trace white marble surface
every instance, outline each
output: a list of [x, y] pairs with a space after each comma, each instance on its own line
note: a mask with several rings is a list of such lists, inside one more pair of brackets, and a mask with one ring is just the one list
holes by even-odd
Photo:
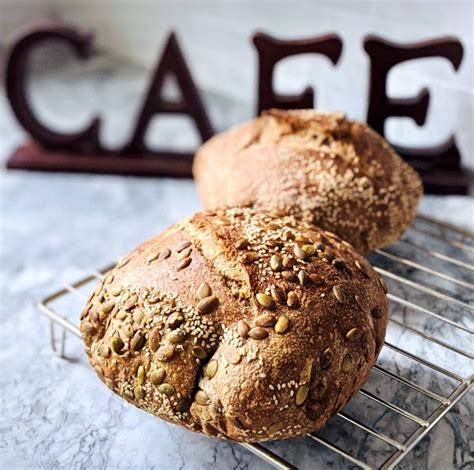
[[[148, 469], [269, 468], [263, 462], [237, 445], [204, 437], [164, 423], [132, 407], [113, 395], [98, 381], [85, 360], [79, 339], [69, 338], [68, 353], [74, 360], [70, 362], [55, 358], [49, 346], [47, 323], [39, 314], [36, 305], [39, 299], [61, 286], [63, 280], [72, 281], [91, 268], [103, 266], [173, 222], [200, 208], [193, 182], [165, 179], [13, 172], [1, 170], [0, 199], [1, 235], [0, 258], [1, 315], [0, 382], [0, 469]], [[138, 89], [131, 91], [141, 79], [135, 72], [127, 72], [124, 80], [105, 68], [100, 76], [108, 80], [75, 83], [77, 76], [62, 75], [63, 85], [55, 88], [46, 77], [40, 83], [40, 89], [34, 90], [40, 110], [64, 128], [87, 115], [88, 105], [101, 96], [100, 107], [110, 106], [108, 132], [111, 141], [127, 127], [123, 115], [128, 119]], [[401, 468], [446, 470], [473, 466], [473, 395], [471, 391], [413, 451]], [[351, 468], [349, 464], [305, 438], [269, 445], [301, 468]], [[426, 197], [421, 208], [425, 213], [473, 229], [473, 199]], [[7, 109], [4, 97], [0, 95], [0, 161], [4, 162], [9, 152], [24, 137]], [[238, 105], [207, 94], [213, 118], [223, 128], [234, 118], [245, 114]], [[397, 402], [429, 412], [430, 405], [396, 389], [373, 382], [367, 385]], [[372, 459], [382, 454], [382, 450], [366, 451], [374, 444], [345, 428], [346, 447], [358, 456], [367, 451]], [[416, 369], [411, 369], [384, 354], [380, 359], [396, 370], [437, 389], [438, 383]], [[396, 433], [402, 436], [410, 427], [383, 414], [377, 417], [377, 425], [395, 424]], [[348, 412], [365, 415], [377, 412], [372, 406], [354, 401], [349, 405]], [[59, 118], [68, 101], [78, 107], [71, 119]], [[440, 338], [453, 339], [448, 329], [437, 327], [432, 329]], [[390, 333], [401, 343], [411, 345], [411, 339], [394, 331]], [[180, 132], [168, 125], [166, 136], [171, 140]], [[472, 373], [472, 365], [460, 365], [460, 373]], [[67, 312], [77, 319], [79, 305]], [[49, 106], [51, 96], [65, 98]], [[403, 309], [395, 313], [413, 322]], [[77, 85], [75, 96], [68, 95], [68, 90]], [[429, 351], [430, 357], [445, 360], [441, 356]], [[472, 315], [463, 322], [472, 327]], [[435, 301], [431, 308], [444, 308]], [[82, 96], [86, 104], [79, 109]], [[331, 428], [323, 432], [331, 437]]]

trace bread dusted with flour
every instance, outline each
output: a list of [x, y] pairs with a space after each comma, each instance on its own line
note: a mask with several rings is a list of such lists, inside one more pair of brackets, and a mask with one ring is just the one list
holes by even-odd
[[197, 214], [177, 224], [137, 248], [108, 273], [91, 296], [81, 316], [81, 330], [91, 364], [108, 387], [135, 405], [166, 420], [206, 434], [246, 442], [251, 442], [296, 436], [318, 429], [358, 391], [366, 380], [383, 343], [387, 320], [387, 297], [383, 281], [364, 258], [337, 236], [297, 221], [292, 217], [277, 217], [240, 208]]
[[347, 120], [343, 114], [322, 113], [311, 110], [272, 110], [263, 113], [260, 117], [212, 138], [200, 148], [196, 155], [193, 171], [202, 201], [207, 209], [236, 206], [251, 206], [260, 210], [295, 216], [301, 220], [335, 232], [363, 253], [387, 245], [399, 238], [414, 217], [422, 192], [421, 180], [413, 169], [403, 161], [382, 137], [365, 124]]

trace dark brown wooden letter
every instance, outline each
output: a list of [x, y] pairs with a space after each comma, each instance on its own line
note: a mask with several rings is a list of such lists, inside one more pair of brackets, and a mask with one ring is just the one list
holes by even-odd
[[43, 23], [33, 25], [17, 35], [7, 56], [6, 73], [6, 87], [7, 95], [13, 111], [23, 127], [29, 134], [46, 148], [67, 150], [79, 153], [90, 153], [99, 149], [98, 135], [100, 122], [98, 118], [94, 119], [86, 129], [77, 133], [63, 134], [55, 132], [43, 126], [35, 116], [28, 102], [26, 90], [27, 63], [31, 50], [39, 44], [46, 41], [53, 40], [63, 41], [70, 45], [79, 58], [84, 59], [89, 56], [91, 47], [92, 37], [68, 26], [55, 23]]
[[[171, 32], [160, 61], [153, 76], [131, 140], [126, 147], [126, 153], [154, 153], [145, 145], [144, 138], [149, 124], [154, 115], [161, 113], [175, 113], [186, 114], [192, 117], [203, 141], [208, 140], [214, 133], [204, 107], [199, 97], [198, 91], [187, 66], [175, 35]], [[165, 101], [160, 95], [167, 75], [175, 78], [183, 98], [178, 102]]]
[[[429, 91], [424, 87], [415, 97], [394, 99], [387, 96], [386, 84], [388, 73], [393, 66], [406, 61], [420, 58], [433, 57], [442, 57], [450, 61], [455, 70], [459, 68], [463, 55], [463, 47], [459, 40], [455, 38], [446, 37], [428, 41], [404, 45], [391, 42], [375, 36], [366, 36], [364, 43], [364, 47], [371, 60], [369, 99], [367, 122], [380, 134], [385, 135], [385, 123], [388, 117], [410, 117], [420, 126], [425, 123], [430, 97]], [[429, 192], [441, 192], [462, 193], [466, 191], [466, 177], [462, 174], [460, 164], [460, 154], [453, 135], [446, 142], [436, 147], [424, 148], [414, 148], [394, 147], [421, 174], [425, 185], [425, 190]]]
[[273, 88], [273, 76], [274, 68], [278, 61], [289, 56], [307, 53], [313, 53], [322, 54], [329, 58], [333, 64], [337, 64], [342, 51], [342, 42], [339, 36], [332, 34], [310, 39], [298, 40], [280, 40], [262, 33], [256, 33], [253, 38], [253, 41], [258, 53], [259, 59], [258, 96], [257, 114], [266, 109], [274, 107], [283, 109], [300, 108], [312, 108], [314, 105], [314, 92], [312, 88], [308, 86], [300, 95], [280, 95], [276, 94]]

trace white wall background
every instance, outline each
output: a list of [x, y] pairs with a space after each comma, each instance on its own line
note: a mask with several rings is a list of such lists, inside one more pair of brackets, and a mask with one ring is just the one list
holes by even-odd
[[394, 68], [389, 77], [389, 94], [393, 96], [408, 96], [416, 94], [424, 85], [431, 90], [431, 102], [426, 124], [421, 128], [409, 119], [391, 119], [388, 124], [388, 138], [395, 143], [409, 145], [434, 145], [443, 141], [454, 132], [462, 153], [464, 166], [474, 169], [474, 61], [474, 1], [298, 1], [256, 0], [250, 1], [200, 0], [174, 1], [52, 0], [22, 1], [0, 0], [0, 44], [4, 42], [11, 29], [24, 21], [44, 17], [64, 20], [95, 32], [97, 45], [104, 51], [126, 59], [149, 70], [157, 59], [167, 33], [172, 29], [176, 31], [195, 79], [200, 87], [239, 102], [245, 109], [246, 118], [254, 114], [256, 94], [256, 53], [250, 39], [253, 31], [260, 30], [282, 38], [300, 38], [334, 32], [340, 35], [344, 43], [343, 53], [336, 68], [324, 57], [303, 56], [286, 59], [277, 68], [276, 87], [279, 92], [298, 92], [308, 85], [315, 87], [317, 106], [321, 108], [344, 110], [353, 118], [362, 119], [366, 118], [369, 62], [363, 47], [363, 37], [368, 33], [375, 33], [391, 40], [404, 42], [424, 40], [445, 35], [455, 35], [464, 43], [465, 55], [460, 68], [456, 73], [447, 60], [431, 58], [401, 64]]

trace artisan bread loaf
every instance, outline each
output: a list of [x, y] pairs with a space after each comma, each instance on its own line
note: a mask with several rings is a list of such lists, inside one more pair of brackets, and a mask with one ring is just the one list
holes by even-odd
[[252, 206], [260, 210], [293, 215], [304, 221], [332, 231], [351, 243], [358, 250], [364, 253], [386, 245], [398, 239], [414, 217], [422, 192], [421, 180], [413, 169], [401, 159], [383, 138], [365, 124], [348, 120], [341, 114], [330, 114], [307, 110], [282, 111], [271, 110], [263, 113], [260, 117], [212, 138], [200, 148], [196, 155], [193, 170], [200, 196], [206, 209], [235, 206]]
[[246, 442], [285, 438], [313, 431], [324, 425], [364, 384], [383, 343], [387, 320], [388, 305], [384, 283], [368, 262], [347, 243], [333, 234], [297, 221], [292, 217], [280, 217], [256, 213], [250, 209], [235, 208], [216, 212], [198, 213], [138, 247], [108, 273], [91, 296], [81, 316], [81, 330], [91, 364], [108, 387], [136, 406], [170, 422], [210, 435]]

